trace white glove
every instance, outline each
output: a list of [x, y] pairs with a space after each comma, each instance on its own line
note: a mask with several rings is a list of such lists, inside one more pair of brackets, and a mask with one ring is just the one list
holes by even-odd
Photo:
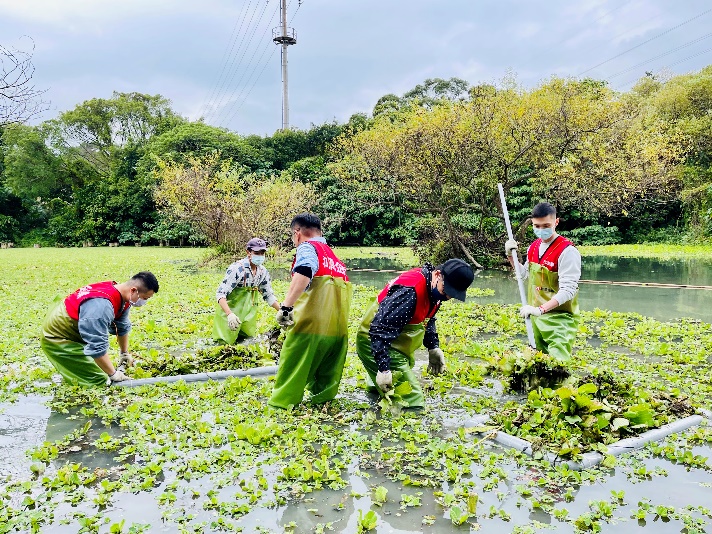
[[281, 328], [285, 328], [294, 324], [293, 307], [288, 307], [283, 306], [277, 311], [276, 318], [277, 322]]
[[392, 374], [390, 370], [386, 371], [379, 371], [376, 376], [376, 384], [384, 393], [388, 391], [393, 388], [392, 378]]
[[124, 352], [120, 354], [119, 367], [127, 368], [133, 366], [135, 361], [135, 359], [128, 352]]
[[505, 252], [507, 257], [511, 256], [513, 250], [517, 250], [518, 249], [518, 245], [517, 241], [513, 239], [510, 239], [506, 241], [505, 246]]
[[434, 375], [441, 374], [445, 369], [446, 364], [444, 355], [443, 351], [439, 348], [429, 349], [429, 359], [428, 372]]
[[233, 313], [231, 313], [227, 316], [228, 326], [233, 331], [238, 329], [241, 324], [241, 320]]
[[529, 305], [526, 305], [521, 307], [520, 311], [520, 315], [525, 318], [532, 316], [541, 316], [543, 312], [542, 308]]
[[129, 380], [129, 377], [125, 375], [122, 371], [118, 370], [116, 370], [113, 375], [109, 375], [109, 379], [112, 383], [117, 382], [121, 382], [127, 380]]

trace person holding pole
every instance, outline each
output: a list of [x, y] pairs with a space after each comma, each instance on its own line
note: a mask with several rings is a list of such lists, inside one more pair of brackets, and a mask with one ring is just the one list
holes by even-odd
[[[131, 324], [129, 313], [131, 308], [143, 306], [159, 289], [158, 281], [151, 272], [141, 271], [125, 282], [103, 281], [84, 286], [58, 302], [43, 323], [39, 344], [49, 360], [67, 383], [84, 387], [102, 386], [129, 379], [120, 368], [132, 365], [133, 359], [128, 351]], [[113, 365], [109, 353], [109, 337], [112, 333], [116, 335], [120, 353], [120, 364], [118, 368]]]
[[570, 241], [556, 232], [556, 228], [559, 222], [555, 207], [543, 201], [533, 208], [531, 218], [534, 233], [537, 238], [528, 248], [526, 260], [523, 265], [513, 259], [512, 253], [517, 251], [518, 243], [510, 237], [505, 245], [505, 251], [510, 263], [528, 283], [527, 303], [520, 308], [520, 314], [526, 318], [531, 318], [536, 348], [549, 355], [558, 363], [563, 364], [569, 362], [580, 318], [578, 302], [578, 284], [581, 274], [581, 257], [579, 252]]

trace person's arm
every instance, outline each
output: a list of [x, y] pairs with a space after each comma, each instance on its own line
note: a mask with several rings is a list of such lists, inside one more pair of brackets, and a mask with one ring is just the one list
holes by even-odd
[[436, 317], [432, 317], [428, 322], [425, 330], [425, 334], [423, 344], [428, 350], [439, 348], [439, 337], [436, 328]]
[[394, 340], [398, 337], [412, 318], [416, 308], [417, 296], [414, 288], [403, 286], [393, 286], [386, 297], [380, 304], [370, 326], [369, 332], [372, 353], [380, 372], [390, 371], [390, 360], [389, 349]]
[[299, 273], [294, 273], [287, 293], [282, 303], [282, 306], [287, 307], [292, 307], [301, 294], [306, 290], [312, 279]]
[[541, 306], [543, 312], [545, 313], [573, 299], [578, 291], [578, 284], [581, 274], [581, 257], [579, 252], [574, 246], [568, 246], [560, 255], [558, 264], [559, 290], [548, 302]]
[[265, 302], [270, 306], [277, 310], [280, 310], [280, 305], [274, 293], [273, 289], [271, 285], [271, 278], [268, 271], [265, 268], [264, 272], [264, 276], [263, 280], [259, 284], [259, 289]]
[[109, 345], [109, 331], [114, 321], [114, 310], [110, 301], [102, 298], [93, 298], [85, 301], [80, 305], [78, 327], [81, 338], [86, 343], [83, 350], [84, 354], [93, 358], [99, 367], [110, 376], [116, 372], [108, 353]]
[[292, 308], [299, 296], [308, 288], [311, 281], [318, 269], [318, 258], [315, 247], [308, 243], [303, 243], [297, 246], [295, 263], [292, 269], [292, 279], [287, 294], [282, 303], [282, 307]]

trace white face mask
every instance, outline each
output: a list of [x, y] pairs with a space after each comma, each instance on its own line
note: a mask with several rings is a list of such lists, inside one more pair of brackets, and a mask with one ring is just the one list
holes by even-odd
[[138, 298], [135, 302], [130, 299], [130, 296], [129, 299], [129, 304], [134, 307], [140, 307], [146, 304], [147, 300], [140, 297], [140, 294]]
[[253, 254], [250, 260], [254, 265], [262, 265], [265, 261], [265, 255], [259, 255]]

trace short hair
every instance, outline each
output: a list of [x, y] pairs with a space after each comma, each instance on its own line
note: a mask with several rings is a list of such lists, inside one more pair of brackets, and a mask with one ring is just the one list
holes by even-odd
[[294, 217], [290, 225], [290, 228], [294, 228], [296, 226], [303, 228], [312, 229], [321, 231], [322, 229], [321, 221], [317, 215], [309, 213], [303, 213]]
[[533, 207], [531, 218], [543, 218], [552, 215], [556, 218], [556, 208], [551, 204], [546, 202], [542, 202]]
[[131, 277], [130, 282], [138, 282], [142, 289], [146, 291], [152, 291], [156, 294], [159, 290], [159, 284], [154, 274], [148, 271], [142, 271]]

